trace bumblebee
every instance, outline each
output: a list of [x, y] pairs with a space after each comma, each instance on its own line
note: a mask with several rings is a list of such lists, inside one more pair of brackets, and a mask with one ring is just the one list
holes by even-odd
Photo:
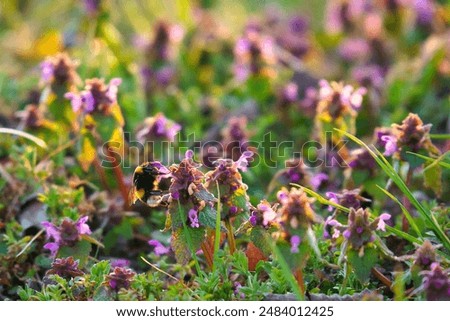
[[[163, 165], [159, 162], [156, 161], [152, 162], [148, 162], [141, 165], [136, 168], [133, 175], [133, 186], [130, 197], [131, 204], [135, 204], [138, 200], [146, 204], [151, 206], [157, 201], [161, 199], [166, 192], [159, 189], [159, 182], [162, 178], [170, 176], [170, 171]], [[160, 203], [156, 202], [156, 207]]]

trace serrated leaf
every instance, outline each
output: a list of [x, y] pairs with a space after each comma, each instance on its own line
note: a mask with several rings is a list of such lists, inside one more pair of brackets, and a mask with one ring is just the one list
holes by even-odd
[[268, 243], [271, 239], [270, 235], [266, 230], [261, 227], [253, 227], [251, 230], [250, 235], [250, 239], [253, 243], [264, 255], [269, 256], [271, 253], [271, 244]]
[[58, 254], [57, 256], [60, 257], [65, 258], [71, 256], [76, 260], [79, 260], [79, 267], [82, 268], [85, 264], [91, 251], [92, 247], [91, 243], [85, 240], [82, 240], [78, 242], [72, 247], [64, 246], [59, 249]]
[[440, 164], [437, 162], [435, 162], [425, 168], [423, 173], [424, 177], [424, 183], [426, 187], [432, 189], [437, 196], [440, 196], [442, 192], [442, 167], [438, 165]]
[[358, 250], [350, 249], [347, 253], [347, 260], [352, 267], [355, 274], [359, 281], [363, 284], [367, 282], [371, 272], [371, 269], [374, 267], [378, 260], [378, 254], [376, 248], [370, 248], [366, 247], [364, 251], [364, 255], [360, 257]]
[[[177, 262], [181, 264], [187, 264], [192, 257], [186, 237], [185, 232], [183, 228], [180, 228], [172, 233], [171, 244], [172, 249], [175, 255]], [[189, 232], [194, 252], [198, 250], [205, 237], [205, 230], [202, 228], [191, 228], [189, 227], [185, 229]]]
[[216, 210], [214, 207], [206, 206], [199, 214], [198, 216], [199, 222], [202, 226], [210, 227], [211, 228], [215, 228], [216, 220]]
[[202, 200], [207, 202], [210, 201], [215, 201], [216, 199], [213, 194], [208, 191], [205, 189], [199, 189], [194, 195], [197, 199]]
[[305, 242], [302, 241], [299, 245], [297, 253], [292, 253], [290, 244], [286, 242], [281, 242], [278, 244], [278, 248], [285, 260], [291, 270], [293, 271], [304, 268], [309, 258], [311, 250], [310, 246]]

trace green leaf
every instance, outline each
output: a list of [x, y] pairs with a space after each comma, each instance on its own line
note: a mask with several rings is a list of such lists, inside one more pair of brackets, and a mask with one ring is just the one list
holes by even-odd
[[58, 257], [62, 257], [63, 258], [71, 256], [76, 260], [79, 260], [79, 268], [83, 267], [86, 263], [89, 255], [91, 251], [92, 247], [91, 243], [85, 240], [82, 240], [78, 242], [72, 247], [64, 246], [59, 249], [58, 253]]
[[[186, 227], [186, 229], [180, 228], [172, 233], [171, 246], [176, 258], [177, 262], [181, 264], [187, 264], [192, 257], [191, 252], [187, 238], [190, 238], [190, 242], [192, 243], [192, 249], [194, 252], [200, 248], [200, 246], [204, 239], [205, 235], [205, 230], [202, 228], [194, 228]], [[187, 231], [188, 235], [184, 232]]]
[[252, 228], [250, 234], [250, 238], [251, 240], [258, 249], [262, 251], [265, 256], [269, 256], [271, 253], [271, 244], [267, 241], [271, 239], [270, 235], [264, 228], [260, 227], [257, 226]]
[[198, 218], [201, 225], [206, 227], [215, 228], [216, 224], [216, 210], [214, 207], [206, 206], [205, 207], [199, 214]]
[[425, 168], [423, 173], [424, 177], [424, 183], [426, 187], [432, 189], [437, 196], [440, 196], [442, 192], [442, 167], [438, 165], [441, 164], [438, 162], [427, 163], [431, 164]]
[[347, 259], [349, 263], [352, 267], [358, 280], [363, 284], [367, 282], [369, 278], [371, 271], [372, 267], [374, 267], [378, 260], [378, 254], [375, 248], [366, 247], [364, 251], [364, 255], [360, 257], [358, 250], [350, 249], [347, 253]]

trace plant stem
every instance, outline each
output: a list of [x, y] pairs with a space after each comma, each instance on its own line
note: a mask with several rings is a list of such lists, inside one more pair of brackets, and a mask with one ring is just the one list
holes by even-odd
[[201, 248], [205, 256], [206, 262], [209, 268], [213, 268], [214, 266], [214, 260], [213, 255], [214, 255], [212, 251], [211, 246], [208, 241], [209, 240], [205, 240], [205, 241], [201, 243]]
[[[404, 214], [402, 217], [402, 229], [404, 232], [408, 232], [409, 230], [409, 223], [407, 218]], [[412, 171], [410, 167], [409, 166], [407, 173], [405, 183], [408, 187], [409, 186], [411, 181], [412, 175]], [[411, 209], [411, 204], [409, 201], [407, 196], [405, 195], [403, 195], [403, 204], [408, 211], [412, 210]]]
[[111, 150], [109, 145], [106, 146], [106, 151], [108, 156], [113, 159], [112, 164], [113, 162], [113, 168], [112, 168], [118, 184], [120, 192], [124, 202], [124, 209], [128, 209], [129, 207], [128, 197], [129, 195], [129, 189], [126, 184], [125, 181], [123, 172], [120, 163], [119, 163]]
[[305, 286], [304, 282], [303, 273], [301, 268], [298, 268], [294, 273], [295, 278], [303, 296], [304, 296], [305, 292]]
[[341, 296], [344, 295], [348, 281], [349, 275], [349, 269], [348, 262], [345, 262], [344, 267], [344, 278], [342, 283], [341, 286], [339, 293]]
[[104, 189], [108, 191], [109, 192], [111, 192], [111, 188], [109, 186], [107, 182], [106, 174], [97, 157], [96, 157], [93, 162], [95, 169], [99, 176], [100, 182]]
[[233, 227], [231, 223], [231, 219], [230, 218], [226, 218], [225, 223], [227, 230], [227, 234], [230, 251], [230, 254], [233, 255], [236, 249], [236, 244], [234, 236]]
[[216, 217], [215, 228], [214, 249], [214, 263], [213, 268], [214, 270], [218, 261], [218, 254], [220, 245], [221, 231], [220, 233], [221, 213], [220, 191], [218, 183], [216, 180], [217, 192], [218, 193], [217, 200], [218, 198], [217, 207]]

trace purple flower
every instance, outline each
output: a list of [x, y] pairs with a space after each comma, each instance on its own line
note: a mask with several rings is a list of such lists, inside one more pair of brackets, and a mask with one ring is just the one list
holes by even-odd
[[242, 299], [246, 298], [245, 297], [245, 294], [240, 291], [241, 286], [242, 287], [241, 283], [240, 283], [236, 281], [233, 285], [234, 285], [234, 291], [233, 291], [236, 297], [238, 297]]
[[299, 253], [299, 246], [301, 242], [301, 240], [300, 236], [296, 235], [293, 235], [292, 237], [291, 235], [290, 242], [291, 247], [290, 252], [293, 253]]
[[397, 139], [393, 136], [389, 135], [385, 135], [381, 137], [381, 141], [384, 142], [385, 152], [382, 154], [386, 156], [391, 156], [398, 150], [397, 145]]
[[119, 267], [126, 267], [130, 265], [130, 261], [126, 259], [118, 258], [120, 259], [117, 259], [111, 260], [111, 266], [112, 268]]
[[422, 274], [424, 275], [423, 282], [423, 287], [425, 291], [426, 299], [430, 301], [450, 301], [450, 285], [449, 270], [442, 270], [438, 262], [431, 265], [431, 271], [423, 271]]
[[101, 4], [101, 0], [84, 0], [84, 6], [87, 14], [91, 16], [98, 14]]
[[354, 116], [361, 106], [363, 101], [363, 96], [366, 94], [367, 90], [363, 87], [356, 89], [349, 85], [345, 85], [342, 83], [332, 82], [330, 83], [323, 79], [319, 81], [320, 90], [319, 88], [319, 96], [320, 100], [317, 107], [317, 113], [326, 115], [327, 114], [334, 119], [344, 116], [347, 114]]
[[63, 90], [69, 88], [77, 82], [79, 78], [75, 70], [77, 65], [78, 64], [74, 63], [66, 53], [58, 53], [56, 56], [49, 57], [40, 64], [41, 74], [41, 82], [47, 85], [51, 85], [53, 90], [56, 87]]
[[430, 26], [433, 22], [435, 9], [433, 2], [428, 0], [413, 0], [413, 7], [416, 13], [416, 23], [420, 26], [426, 27]]
[[342, 44], [338, 47], [339, 55], [345, 60], [351, 62], [355, 60], [362, 60], [367, 58], [370, 53], [370, 48], [368, 43], [365, 39], [359, 38], [349, 38], [344, 40]]
[[[326, 194], [325, 194], [329, 201], [333, 202], [334, 203], [339, 204], [339, 200], [336, 193], [330, 192], [326, 192]], [[334, 210], [334, 207], [332, 205], [328, 205], [328, 211], [330, 211], [330, 212]]]
[[264, 227], [266, 227], [277, 218], [277, 215], [275, 211], [270, 207], [268, 203], [264, 202], [260, 202], [262, 203], [258, 204], [257, 209], [262, 213], [263, 221], [262, 223]]
[[44, 82], [45, 83], [49, 83], [53, 80], [54, 66], [51, 60], [46, 60], [42, 62], [40, 66], [41, 70], [41, 78]]
[[254, 152], [248, 151], [244, 151], [240, 157], [236, 162], [236, 168], [244, 172], [247, 171], [248, 165], [249, 165], [249, 161], [252, 159], [253, 153]]
[[111, 106], [117, 103], [117, 99], [118, 87], [122, 81], [120, 78], [113, 78], [108, 85], [105, 85], [104, 80], [95, 78], [87, 80], [86, 81], [85, 89], [79, 93], [70, 92], [66, 93], [64, 97], [70, 100], [74, 111], [76, 112], [80, 111], [89, 114], [95, 112], [100, 112], [104, 114], [108, 114]]
[[385, 231], [385, 225], [386, 225], [385, 221], [388, 221], [391, 217], [391, 215], [387, 213], [384, 213], [379, 216], [378, 226], [377, 224], [377, 230]]
[[180, 125], [166, 118], [162, 113], [157, 113], [154, 117], [150, 117], [145, 119], [141, 128], [136, 135], [137, 139], [143, 143], [148, 141], [159, 140], [164, 140], [169, 142], [173, 142], [177, 134], [181, 129]]
[[53, 239], [53, 242], [49, 242], [44, 245], [44, 248], [50, 250], [52, 256], [55, 256], [57, 252], [61, 246], [72, 246], [80, 240], [82, 235], [90, 235], [91, 231], [89, 227], [86, 223], [88, 219], [88, 216], [83, 216], [75, 222], [69, 219], [64, 219], [60, 226], [56, 226], [49, 222], [45, 221], [41, 223], [46, 231], [46, 236], [47, 240]]
[[251, 217], [250, 215], [249, 221], [252, 226], [256, 226], [258, 222], [258, 220], [257, 211], [253, 211], [255, 212], [252, 212]]
[[154, 252], [156, 256], [159, 256], [167, 254], [170, 252], [170, 248], [163, 245], [162, 243], [155, 239], [152, 239], [148, 241], [148, 244], [154, 247]]
[[118, 291], [122, 288], [127, 289], [130, 287], [132, 280], [136, 274], [136, 273], [129, 269], [122, 267], [115, 267], [113, 271], [108, 276], [107, 274], [106, 279], [107, 283], [112, 290]]
[[[337, 228], [334, 227], [338, 227], [342, 226], [340, 223], [331, 216], [329, 216], [326, 220], [324, 224], [324, 233], [323, 235], [325, 239], [329, 239], [331, 238], [335, 239], [339, 237], [340, 235], [340, 230]], [[334, 233], [331, 235], [330, 233], [332, 228], [334, 228]]]
[[190, 226], [194, 228], [199, 228], [198, 214], [198, 210], [194, 208], [192, 209], [190, 209], [188, 213], [188, 217], [190, 221]]
[[437, 258], [435, 249], [432, 244], [429, 240], [425, 240], [421, 246], [417, 249], [414, 256], [415, 256], [414, 265], [419, 266], [422, 270], [426, 269], [430, 269], [431, 264], [437, 262]]
[[328, 181], [328, 177], [329, 178], [327, 174], [321, 172], [312, 176], [310, 183], [314, 190], [318, 190], [322, 183]]
[[[360, 195], [360, 190], [358, 189], [350, 190], [344, 189], [341, 193], [327, 192], [326, 195], [329, 199], [332, 202], [348, 208], [353, 208], [358, 209], [361, 205], [361, 201], [365, 201], [366, 202], [371, 201], [361, 196]], [[328, 209], [329, 211], [333, 211], [334, 206], [330, 205], [329, 205]]]
[[361, 86], [368, 87], [372, 87], [376, 89], [380, 89], [383, 88], [384, 82], [384, 74], [383, 70], [380, 66], [376, 65], [366, 65], [360, 66], [355, 67], [352, 71], [352, 76]]

